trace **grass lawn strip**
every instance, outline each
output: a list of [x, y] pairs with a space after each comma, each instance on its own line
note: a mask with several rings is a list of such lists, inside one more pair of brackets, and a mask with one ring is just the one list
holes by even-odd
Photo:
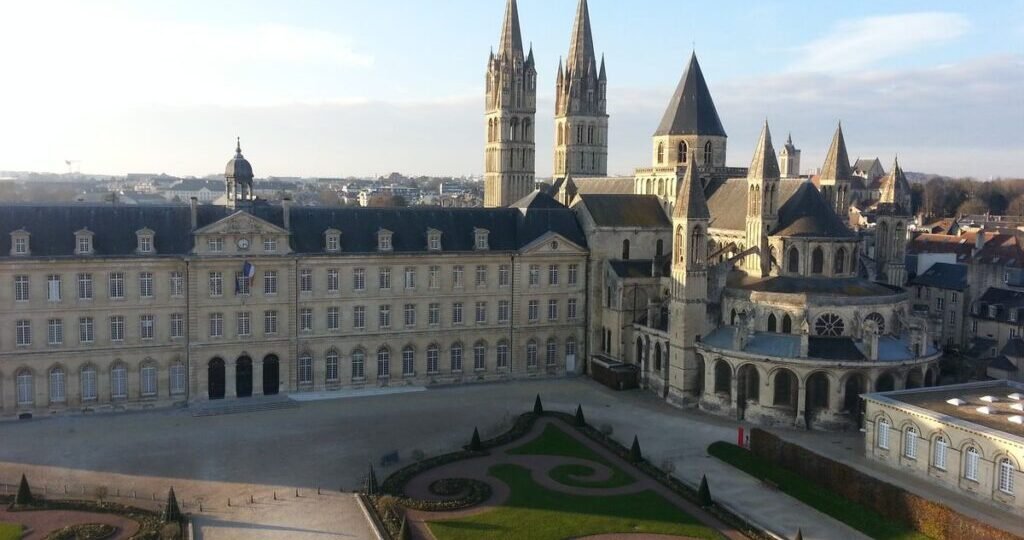
[[0, 540], [21, 540], [23, 529], [20, 524], [12, 523], [0, 523]]
[[635, 482], [634, 478], [593, 451], [553, 424], [548, 424], [540, 436], [522, 445], [507, 451], [508, 454], [525, 455], [543, 455], [571, 457], [596, 462], [606, 466], [612, 471], [611, 477], [603, 481], [588, 481], [585, 477], [593, 473], [593, 469], [578, 465], [561, 465], [551, 470], [550, 477], [567, 486], [593, 488], [614, 488], [628, 485]]
[[492, 466], [489, 473], [507, 484], [511, 490], [510, 498], [502, 507], [480, 514], [456, 520], [431, 522], [430, 529], [438, 540], [487, 540], [491, 539], [530, 540], [559, 540], [608, 533], [646, 533], [674, 535], [705, 539], [717, 539], [721, 536], [652, 491], [610, 496], [584, 496], [552, 492], [532, 482], [529, 470], [508, 463]]
[[708, 447], [709, 454], [759, 479], [768, 480], [778, 486], [779, 490], [873, 538], [880, 540], [929, 540], [929, 537], [903, 524], [887, 520], [876, 512], [827, 490], [792, 472], [761, 459], [749, 451], [732, 444], [723, 442], [715, 442]]

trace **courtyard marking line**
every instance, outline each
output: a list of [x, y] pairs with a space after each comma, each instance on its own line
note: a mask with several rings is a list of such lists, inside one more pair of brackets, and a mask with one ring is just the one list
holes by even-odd
[[428, 388], [421, 386], [405, 386], [393, 388], [376, 388], [323, 392], [295, 393], [288, 396], [292, 401], [305, 402], [331, 400], [351, 398], [366, 397], [419, 392], [426, 391]]

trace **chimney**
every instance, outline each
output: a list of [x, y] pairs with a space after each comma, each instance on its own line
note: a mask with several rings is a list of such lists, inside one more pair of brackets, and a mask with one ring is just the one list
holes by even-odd
[[197, 229], [197, 221], [198, 223], [197, 214], [197, 209], [198, 201], [197, 197], [190, 197], [190, 218], [191, 228], [193, 231]]
[[986, 242], [984, 228], [982, 228], [977, 231], [976, 235], [975, 246], [975, 250], [981, 250], [984, 246]]
[[291, 198], [287, 196], [282, 199], [283, 221], [283, 225], [285, 229], [290, 231], [290, 214]]

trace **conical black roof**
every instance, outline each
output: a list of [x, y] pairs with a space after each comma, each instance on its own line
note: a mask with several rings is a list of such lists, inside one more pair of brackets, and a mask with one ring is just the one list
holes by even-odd
[[694, 52], [684, 74], [678, 85], [660, 124], [654, 135], [696, 135], [727, 136], [720, 120], [708, 87]]
[[772, 236], [795, 237], [840, 238], [854, 238], [854, 234], [842, 221], [829, 204], [827, 204], [815, 186], [809, 182], [804, 182], [779, 210], [778, 215], [779, 219], [777, 227]]

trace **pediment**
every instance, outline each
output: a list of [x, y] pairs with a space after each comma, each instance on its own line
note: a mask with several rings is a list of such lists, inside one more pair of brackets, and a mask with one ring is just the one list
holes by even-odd
[[586, 250], [581, 246], [569, 240], [562, 235], [555, 232], [547, 232], [525, 246], [520, 251], [524, 254], [585, 254]]
[[241, 210], [235, 213], [196, 231], [197, 235], [229, 234], [250, 235], [283, 234], [288, 234], [288, 231], [256, 216]]

